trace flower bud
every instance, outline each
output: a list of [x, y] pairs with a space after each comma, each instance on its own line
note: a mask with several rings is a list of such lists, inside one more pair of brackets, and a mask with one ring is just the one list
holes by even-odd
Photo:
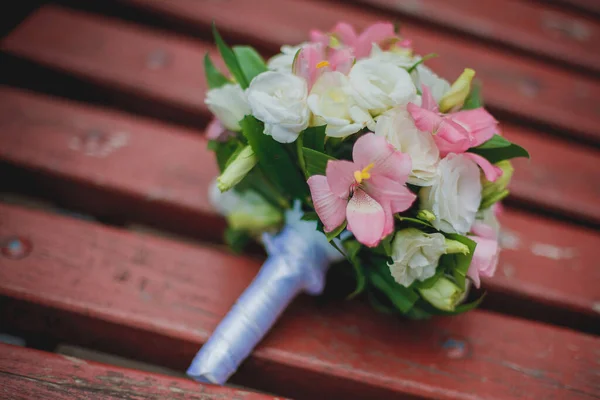
[[482, 177], [482, 200], [480, 209], [484, 209], [488, 208], [495, 203], [501, 200], [508, 195], [509, 192], [507, 188], [511, 180], [514, 170], [512, 165], [509, 160], [504, 160], [494, 164], [502, 170], [502, 175], [500, 176], [493, 182], [488, 181], [485, 177]]
[[423, 288], [419, 289], [421, 296], [428, 302], [439, 309], [447, 311], [453, 311], [458, 304], [464, 299], [464, 291], [447, 278], [441, 277], [429, 288]]
[[431, 222], [435, 220], [436, 218], [434, 214], [430, 211], [426, 210], [419, 210], [417, 214], [417, 218], [424, 221]]
[[217, 185], [220, 191], [224, 192], [230, 189], [239, 183], [252, 169], [257, 163], [257, 159], [254, 152], [250, 146], [247, 146], [239, 152], [234, 160], [231, 161], [226, 167], [222, 174], [217, 179]]
[[469, 247], [462, 243], [458, 241], [446, 238], [445, 240], [445, 244], [446, 248], [445, 254], [465, 254], [465, 255], [470, 253]]
[[466, 68], [456, 81], [452, 85], [449, 91], [440, 99], [439, 108], [441, 112], [447, 112], [452, 110], [461, 108], [469, 94], [471, 89], [471, 82], [475, 75], [475, 71], [472, 69]]

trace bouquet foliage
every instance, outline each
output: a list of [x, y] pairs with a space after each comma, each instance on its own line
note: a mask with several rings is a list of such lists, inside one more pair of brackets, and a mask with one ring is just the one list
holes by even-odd
[[266, 62], [251, 46], [228, 46], [214, 28], [215, 42], [230, 74], [224, 76], [206, 55], [205, 70], [209, 88], [205, 101], [214, 116], [207, 133], [221, 173], [210, 192], [214, 204], [228, 220], [227, 241], [238, 252], [249, 240], [260, 240], [263, 232], [278, 233], [285, 224], [285, 211], [299, 203], [305, 220], [311, 222], [343, 256], [357, 283], [351, 298], [365, 291], [374, 308], [415, 318], [462, 313], [477, 306], [482, 298], [465, 304], [470, 283], [480, 287], [480, 278], [493, 276], [498, 260], [499, 202], [510, 193], [507, 189], [513, 170], [509, 159], [529, 156], [526, 150], [504, 138], [494, 117], [483, 106], [479, 84], [473, 81], [476, 72], [467, 68], [452, 84], [435, 74], [426, 64], [435, 54], [416, 55], [409, 40], [400, 36], [391, 23], [374, 24], [359, 34], [349, 25], [341, 22], [330, 32], [311, 31], [309, 41], [296, 46], [283, 46], [280, 53]]

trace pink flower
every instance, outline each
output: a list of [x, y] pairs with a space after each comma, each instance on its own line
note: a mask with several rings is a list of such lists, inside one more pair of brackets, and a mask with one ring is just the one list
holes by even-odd
[[422, 85], [422, 103], [420, 107], [413, 103], [408, 103], [407, 108], [419, 130], [432, 133], [441, 156], [445, 157], [448, 153], [464, 154], [470, 158], [482, 168], [487, 180], [493, 182], [502, 174], [501, 170], [479, 155], [466, 152], [469, 148], [478, 146], [490, 139], [498, 130], [497, 122], [483, 107], [447, 114], [441, 114], [428, 86]]
[[351, 50], [346, 48], [340, 49], [331, 49], [320, 43], [313, 43], [304, 46], [299, 52], [294, 61], [292, 66], [292, 70], [294, 74], [305, 79], [307, 82], [309, 91], [318, 78], [326, 71], [338, 71], [345, 75], [348, 74], [354, 61], [354, 57]]
[[367, 133], [357, 140], [353, 148], [353, 161], [339, 160], [327, 162], [326, 175], [315, 175], [309, 178], [308, 182], [316, 212], [323, 223], [326, 232], [331, 232], [347, 220], [347, 229], [352, 232], [358, 241], [373, 248], [386, 236], [394, 231], [393, 213], [406, 211], [417, 197], [404, 185], [411, 170], [411, 157], [398, 151], [382, 137]]
[[477, 221], [472, 225], [471, 232], [475, 235], [469, 237], [477, 243], [473, 258], [467, 274], [473, 281], [478, 289], [480, 285], [480, 277], [493, 277], [497, 267], [500, 249], [498, 240], [499, 240], [496, 228], [492, 225], [497, 225], [497, 217], [503, 213], [503, 206], [499, 203], [495, 203], [490, 210], [493, 222], [484, 223], [486, 221]]
[[493, 277], [498, 264], [499, 248], [498, 241], [495, 239], [484, 238], [479, 236], [470, 236], [470, 239], [474, 240], [477, 244], [467, 275], [469, 276], [478, 289], [480, 286], [480, 277]]
[[226, 129], [218, 118], [213, 118], [206, 128], [206, 132], [205, 134], [208, 140], [226, 141], [230, 136], [235, 136], [235, 133]]
[[[383, 45], [389, 41], [390, 43], [397, 39], [393, 24], [382, 22], [378, 22], [368, 27], [359, 35], [356, 32], [352, 26], [346, 23], [340, 22], [334, 28], [331, 33], [324, 33], [317, 30], [310, 31], [310, 38], [313, 43], [320, 43], [327, 46], [331, 43], [331, 35], [342, 44], [352, 49], [357, 59], [367, 58], [370, 55], [373, 44]], [[408, 47], [412, 42], [405, 40], [397, 43], [401, 47]]]

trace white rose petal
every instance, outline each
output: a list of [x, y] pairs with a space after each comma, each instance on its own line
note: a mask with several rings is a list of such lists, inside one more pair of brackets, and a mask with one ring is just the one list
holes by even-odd
[[349, 78], [357, 104], [362, 108], [369, 111], [374, 116], [380, 114], [397, 105], [405, 105], [416, 98], [416, 88], [408, 72], [404, 69], [396, 65], [375, 59], [364, 59], [358, 61], [352, 68], [349, 74]]
[[397, 232], [392, 245], [392, 255], [393, 263], [389, 265], [391, 274], [398, 283], [406, 287], [410, 286], [415, 280], [423, 281], [433, 276], [438, 265], [439, 259], [446, 252], [445, 237], [440, 233], [436, 233], [428, 234], [414, 228], [409, 228]]
[[290, 73], [268, 71], [255, 76], [247, 90], [247, 97], [253, 116], [265, 123], [265, 134], [272, 136], [275, 140], [284, 143], [290, 143], [296, 140], [300, 132], [308, 126], [310, 113], [307, 104], [307, 85], [305, 80]]
[[285, 45], [281, 47], [281, 53], [274, 56], [267, 62], [267, 68], [274, 71], [283, 72], [291, 72], [294, 58], [296, 54], [302, 47], [309, 43], [303, 43], [296, 46], [291, 46]]
[[440, 100], [450, 89], [450, 83], [436, 74], [428, 67], [422, 64], [419, 64], [412, 73], [413, 80], [417, 88], [421, 89], [422, 85], [428, 86], [431, 91], [433, 97], [438, 104]]
[[419, 131], [415, 125], [413, 120], [405, 106], [399, 106], [390, 110], [379, 116], [375, 129], [375, 134], [386, 138], [388, 142], [394, 146], [397, 150], [410, 155], [412, 162], [412, 171], [409, 177], [408, 182], [415, 185], [424, 186], [430, 186], [433, 182], [436, 176], [437, 166], [439, 159], [439, 151], [431, 134], [427, 132]]
[[231, 131], [241, 131], [239, 123], [245, 116], [250, 114], [250, 109], [244, 92], [238, 84], [226, 84], [221, 87], [212, 89], [207, 92], [205, 103], [209, 109], [221, 122], [225, 128]]
[[370, 58], [378, 61], [386, 63], [390, 63], [404, 68], [408, 68], [415, 64], [419, 59], [408, 55], [407, 52], [395, 51], [385, 51], [380, 48], [377, 44], [373, 44], [371, 53]]
[[481, 202], [481, 186], [479, 169], [476, 163], [464, 156], [451, 153], [439, 162], [437, 175], [432, 186], [421, 189], [419, 195], [421, 208], [432, 212], [437, 217], [432, 223], [436, 228], [448, 233], [454, 233], [465, 234], [470, 230]]
[[[327, 124], [326, 131], [326, 136], [337, 137], [344, 137], [356, 133], [367, 125], [366, 117], [367, 113], [360, 114], [353, 98], [347, 77], [339, 72], [325, 72], [314, 84], [308, 97], [307, 103], [314, 116], [311, 126], [319, 126]], [[359, 120], [355, 121], [352, 116], [359, 116]]]

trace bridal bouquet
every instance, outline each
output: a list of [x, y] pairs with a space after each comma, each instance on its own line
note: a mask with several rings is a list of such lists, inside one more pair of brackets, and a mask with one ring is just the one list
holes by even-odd
[[416, 319], [465, 312], [477, 306], [482, 298], [465, 303], [470, 284], [479, 287], [481, 278], [494, 275], [499, 255], [497, 219], [501, 200], [506, 197], [513, 170], [509, 159], [529, 156], [523, 148], [504, 139], [495, 118], [483, 107], [478, 86], [473, 81], [476, 72], [467, 68], [451, 85], [424, 64], [435, 55], [416, 55], [409, 40], [400, 36], [391, 23], [374, 23], [359, 34], [348, 24], [340, 23], [330, 32], [310, 31], [310, 40], [297, 46], [283, 46], [280, 53], [266, 63], [253, 48], [245, 46], [228, 47], [214, 28], [216, 44], [230, 75], [223, 75], [206, 55], [205, 72], [209, 88], [205, 101], [215, 118], [206, 132], [221, 172], [210, 192], [212, 201], [230, 224], [225, 236], [232, 248], [240, 250], [247, 241], [259, 240], [270, 254], [256, 279], [244, 293], [196, 357], [187, 373], [199, 379], [223, 384], [299, 292], [321, 293], [328, 265], [343, 260], [356, 277], [356, 287], [350, 298], [364, 292], [376, 310], [397, 313]]

